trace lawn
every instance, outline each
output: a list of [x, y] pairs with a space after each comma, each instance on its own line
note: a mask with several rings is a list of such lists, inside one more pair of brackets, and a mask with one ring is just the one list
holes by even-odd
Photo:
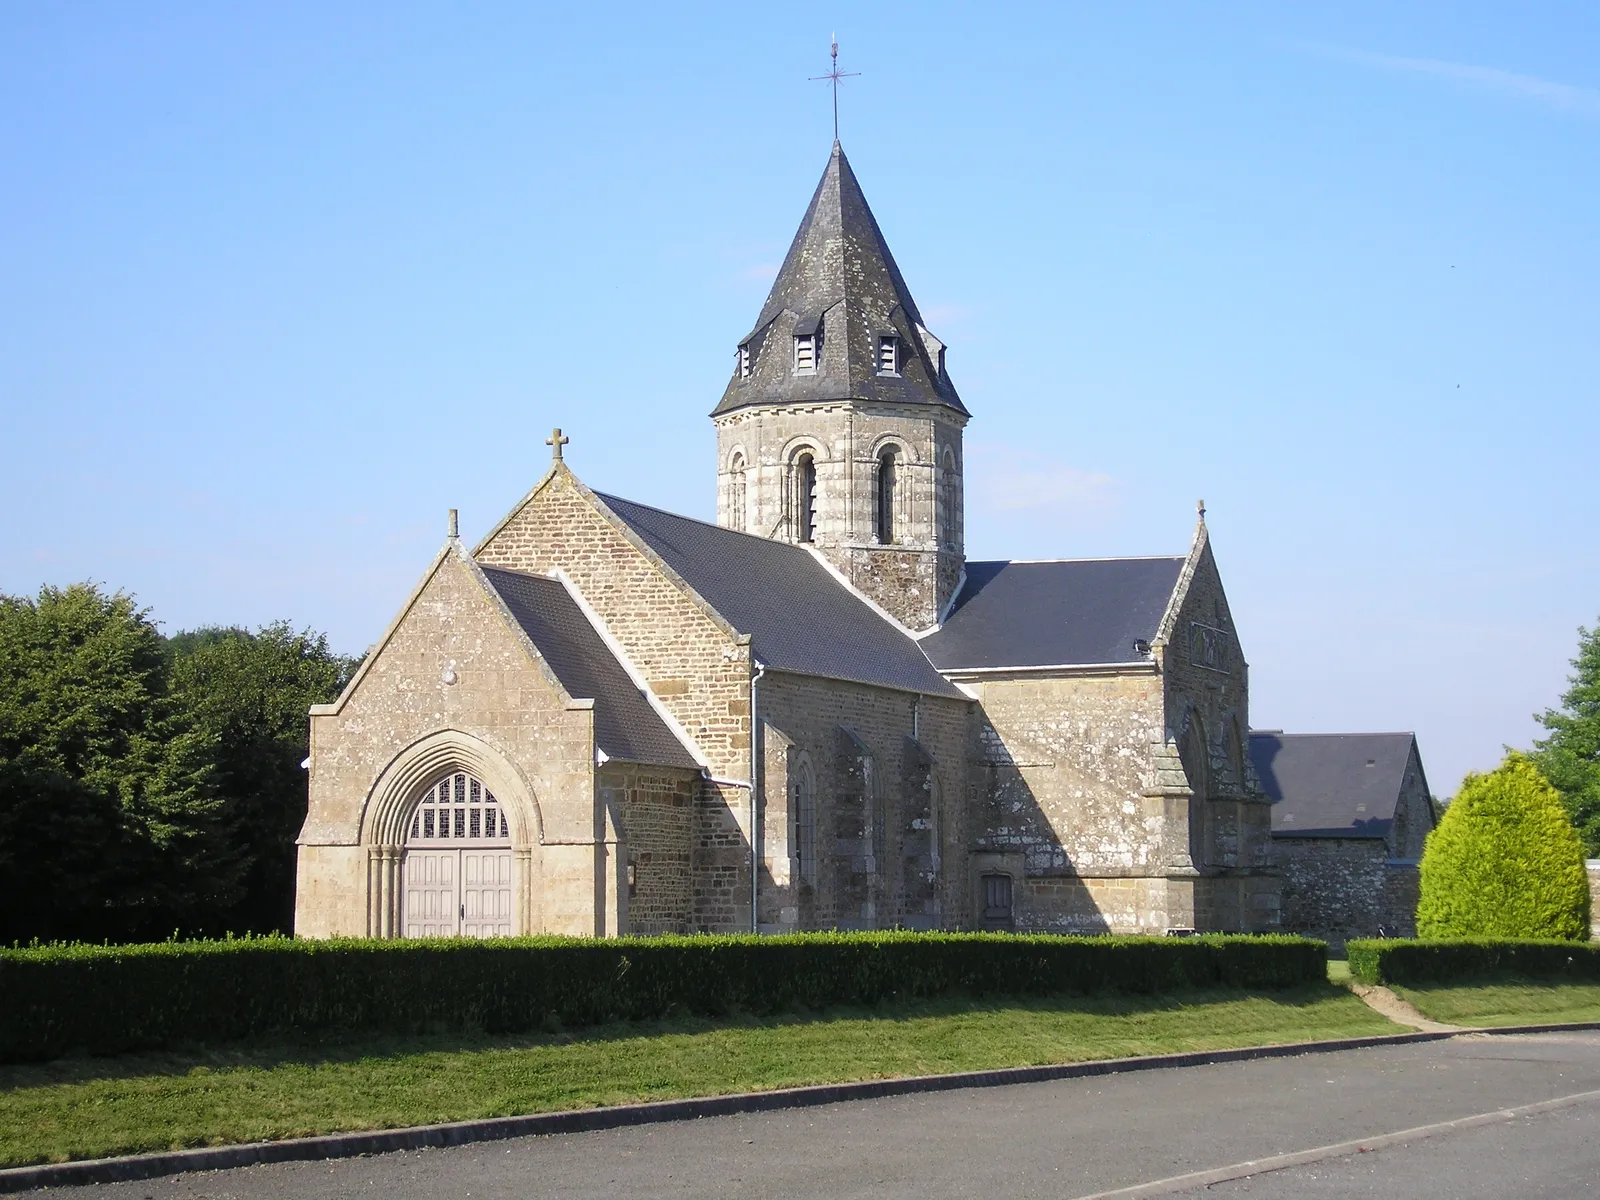
[[1600, 985], [1546, 984], [1523, 982], [1503, 982], [1474, 986], [1391, 986], [1392, 990], [1431, 1019], [1450, 1024], [1489, 1026], [1583, 1022], [1600, 1022]]
[[1390, 1033], [1397, 1029], [1344, 989], [1329, 985], [1271, 994], [1204, 992], [1158, 998], [1119, 996], [1068, 1000], [981, 1002], [946, 1000], [870, 1010], [835, 1010], [809, 1016], [734, 1021], [686, 1020], [609, 1026], [566, 1035], [322, 1039], [0, 1067], [0, 1166], [237, 1142], [833, 1082]]

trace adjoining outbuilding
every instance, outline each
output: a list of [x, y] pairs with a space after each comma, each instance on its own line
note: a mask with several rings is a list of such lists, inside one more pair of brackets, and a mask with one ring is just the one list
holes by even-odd
[[1350, 938], [1383, 936], [1414, 937], [1420, 861], [1424, 840], [1436, 821], [1416, 741], [1413, 733], [1287, 734], [1280, 731], [1252, 731], [1249, 754], [1263, 790], [1270, 799], [1273, 859], [1283, 872], [1282, 925], [1284, 931], [1324, 938], [1336, 952]]

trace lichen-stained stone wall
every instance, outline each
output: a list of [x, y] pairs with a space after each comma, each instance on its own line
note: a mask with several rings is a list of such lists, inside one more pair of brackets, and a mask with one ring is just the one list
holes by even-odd
[[1347, 939], [1377, 936], [1385, 918], [1388, 856], [1384, 841], [1374, 838], [1280, 838], [1274, 838], [1274, 854], [1283, 872], [1282, 923], [1284, 931], [1323, 939], [1340, 950]]
[[969, 679], [964, 684], [981, 705], [973, 723], [971, 792], [973, 852], [981, 856], [1013, 856], [1025, 874], [1014, 882], [1015, 927], [1080, 932], [1164, 932], [1167, 926], [1165, 840], [1169, 835], [1164, 807], [1147, 796], [1155, 781], [1151, 747], [1161, 742], [1163, 686], [1152, 668], [1124, 674]]
[[[527, 786], [528, 795], [499, 795], [514, 823], [513, 834], [527, 878], [519, 879], [522, 929], [597, 933], [592, 847], [607, 836], [596, 803], [592, 709], [569, 707], [568, 700], [497, 610], [478, 577], [456, 552], [442, 556], [410, 606], [337, 704], [318, 710], [312, 717], [308, 815], [302, 830], [296, 905], [296, 933], [308, 936], [393, 934], [393, 924], [385, 927], [369, 853], [389, 852], [391, 865], [400, 847], [363, 845], [363, 818], [377, 779], [411, 747], [439, 731], [458, 731], [487, 746], [507, 777]], [[562, 845], [586, 848], [576, 857], [582, 877], [558, 887], [546, 851]]]
[[[814, 928], [958, 927], [970, 923], [964, 851], [967, 843], [965, 809], [969, 702], [945, 697], [923, 696], [854, 683], [768, 671], [758, 683], [758, 705], [766, 735], [760, 914], [763, 929]], [[816, 868], [814, 885], [803, 883], [793, 872], [789, 805], [794, 775], [802, 756], [810, 763], [816, 787]]]
[[652, 690], [704, 754], [714, 776], [748, 779], [750, 734], [749, 687], [751, 668], [748, 643], [740, 644], [735, 635], [670, 578], [650, 557], [596, 507], [595, 502], [564, 465], [559, 465], [474, 553], [479, 562], [531, 572], [563, 571], [647, 681]]
[[694, 928], [694, 899], [691, 866], [696, 806], [702, 779], [695, 771], [612, 762], [599, 770], [600, 794], [619, 825], [619, 855], [623, 863], [626, 909], [621, 931], [632, 934], [687, 933]]
[[[816, 461], [818, 498], [814, 545], [861, 591], [911, 629], [931, 628], [955, 590], [961, 568], [964, 527], [962, 423], [960, 415], [944, 408], [844, 401], [745, 408], [718, 418], [718, 524], [778, 540], [794, 541], [796, 498], [791, 466], [797, 454], [810, 452]], [[876, 483], [879, 455], [891, 445], [897, 452], [893, 545], [877, 542]], [[734, 466], [743, 463], [744, 512], [734, 513]]]

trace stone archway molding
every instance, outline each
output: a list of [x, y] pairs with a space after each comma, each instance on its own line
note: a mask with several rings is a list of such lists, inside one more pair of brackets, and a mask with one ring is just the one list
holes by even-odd
[[362, 813], [360, 838], [367, 851], [367, 933], [374, 937], [398, 937], [402, 926], [400, 874], [406, 825], [413, 808], [426, 789], [446, 774], [462, 770], [480, 779], [499, 802], [510, 827], [515, 859], [516, 932], [523, 935], [533, 929], [532, 901], [536, 890], [536, 852], [545, 835], [535, 790], [507, 753], [477, 735], [454, 729], [431, 732], [400, 751], [383, 770], [369, 792]]

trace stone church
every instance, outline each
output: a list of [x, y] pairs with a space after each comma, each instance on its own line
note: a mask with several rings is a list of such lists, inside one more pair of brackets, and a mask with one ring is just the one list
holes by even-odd
[[730, 381], [715, 410], [718, 522], [712, 525], [588, 488], [568, 465], [556, 430], [550, 469], [475, 548], [451, 534], [339, 700], [311, 710], [310, 808], [298, 845], [297, 933], [386, 937], [894, 928], [1163, 933], [1278, 928], [1280, 878], [1271, 861], [1269, 806], [1248, 756], [1248, 672], [1201, 513], [1187, 554], [1017, 562], [968, 559], [963, 535], [965, 405], [837, 143], [760, 316], [736, 345]]

